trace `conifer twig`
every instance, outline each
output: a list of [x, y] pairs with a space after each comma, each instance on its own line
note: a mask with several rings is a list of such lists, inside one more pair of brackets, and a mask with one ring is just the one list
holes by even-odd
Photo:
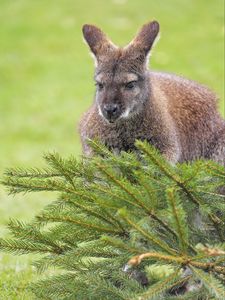
[[144, 253], [135, 256], [130, 259], [127, 264], [133, 267], [137, 266], [143, 261], [141, 260], [149, 258], [166, 261], [170, 263], [172, 263], [173, 262], [182, 266], [193, 266], [200, 269], [207, 270], [211, 269], [221, 274], [225, 274], [225, 267], [217, 266], [213, 263], [205, 262], [207, 263], [199, 262], [194, 260], [190, 257], [186, 256], [177, 256], [165, 255], [160, 253], [154, 252], [146, 252], [148, 253]]

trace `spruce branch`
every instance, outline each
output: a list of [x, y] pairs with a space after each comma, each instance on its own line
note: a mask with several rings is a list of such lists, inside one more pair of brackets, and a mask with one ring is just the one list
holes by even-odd
[[224, 181], [225, 177], [225, 170], [223, 166], [220, 166], [212, 161], [208, 161], [206, 165], [207, 169], [207, 171], [213, 175], [216, 175], [217, 177], [221, 177]]
[[61, 174], [61, 176], [63, 175], [68, 182], [72, 185], [73, 188], [74, 186], [75, 188], [73, 179], [74, 175], [73, 174], [71, 175], [63, 159], [56, 153], [49, 153], [44, 156], [45, 160], [47, 161], [50, 166]]
[[[127, 188], [125, 184], [121, 184], [123, 183], [117, 179], [113, 174], [106, 170], [104, 166], [98, 163], [96, 163], [96, 164], [98, 168], [103, 173], [118, 186], [129, 196], [134, 200], [132, 202], [126, 198], [121, 198], [126, 202], [127, 202], [132, 205], [135, 206], [143, 208], [149, 216], [161, 224], [165, 229], [171, 233], [176, 237], [176, 233], [173, 230], [173, 229], [168, 226], [162, 219], [158, 218], [151, 208], [147, 207], [132, 191]], [[107, 193], [111, 193], [111, 192], [104, 190]], [[100, 189], [100, 187], [97, 188]], [[118, 195], [115, 196], [118, 197]]]
[[[104, 168], [104, 166], [98, 163], [96, 163], [96, 165], [101, 172], [103, 173], [111, 180], [120, 188], [135, 201], [130, 203], [136, 206], [136, 205], [141, 207], [147, 211], [149, 210], [141, 200], [137, 197], [136, 196], [132, 191], [127, 188], [125, 184], [124, 184], [115, 177], [114, 175]], [[127, 198], [126, 201], [128, 202]]]
[[[168, 276], [164, 279], [150, 287], [147, 291], [131, 299], [134, 300], [154, 300], [158, 299], [157, 297], [167, 291], [169, 287], [173, 286], [173, 285], [178, 283], [181, 280], [177, 279], [179, 278], [179, 274], [180, 270], [178, 267], [172, 274]], [[163, 298], [165, 299], [164, 296]]]
[[[187, 195], [189, 199], [199, 207], [203, 205], [202, 199], [201, 199], [195, 195], [194, 194], [188, 187], [186, 182], [181, 179], [178, 175], [173, 173], [172, 166], [171, 168], [167, 162], [166, 164], [162, 157], [161, 157], [156, 149], [150, 150], [150, 145], [146, 142], [142, 142], [138, 141], [137, 140], [136, 145], [142, 152], [146, 154], [149, 159], [160, 169], [160, 171], [177, 184], [181, 189]], [[218, 217], [214, 214], [213, 213], [209, 213], [208, 215], [212, 223], [216, 229], [218, 234], [221, 239], [221, 241], [224, 241], [224, 238], [219, 227], [220, 225], [224, 225], [224, 222]]]
[[181, 248], [181, 250], [185, 253], [186, 253], [187, 245], [189, 245], [188, 242], [188, 230], [186, 224], [186, 216], [184, 211], [179, 200], [177, 198], [174, 188], [169, 188], [171, 189], [167, 189], [167, 197], [169, 209], [171, 210], [171, 222], [177, 233]]
[[201, 262], [194, 260], [196, 259], [191, 257], [185, 256], [177, 256], [165, 255], [161, 253], [155, 252], [146, 252], [148, 253], [144, 253], [135, 256], [130, 259], [127, 264], [132, 267], [137, 266], [141, 263], [143, 259], [149, 259], [166, 261], [168, 263], [175, 263], [180, 265], [180, 267], [185, 266], [193, 266], [200, 269], [207, 270], [211, 269], [221, 274], [225, 274], [225, 267], [219, 267], [214, 264], [216, 263]]
[[42, 244], [50, 247], [55, 250], [53, 251], [56, 253], [60, 254], [64, 252], [64, 251], [68, 249], [68, 246], [64, 245], [56, 240], [51, 239], [48, 235], [47, 233], [43, 233], [36, 227], [29, 225], [23, 223], [17, 220], [12, 220], [12, 218], [8, 224], [8, 227], [13, 235], [18, 239], [25, 241]]
[[[118, 223], [115, 224], [115, 223], [110, 220], [110, 218], [105, 217], [105, 216], [101, 214], [84, 204], [79, 203], [76, 199], [72, 198], [65, 194], [60, 198], [63, 200], [68, 202], [66, 203], [69, 203], [79, 208], [84, 212], [93, 216], [111, 225], [118, 226]], [[123, 229], [122, 225], [120, 223], [120, 229]]]
[[59, 172], [56, 172], [54, 171], [50, 168], [45, 168], [41, 169], [37, 168], [31, 168], [27, 169], [23, 168], [11, 168], [5, 170], [4, 175], [8, 177], [21, 178], [25, 177], [26, 178], [47, 178], [56, 177], [60, 177], [63, 175]]
[[188, 261], [188, 259], [187, 257], [177, 256], [171, 256], [165, 255], [161, 253], [155, 252], [146, 252], [148, 253], [143, 253], [139, 255], [133, 257], [128, 261], [128, 265], [132, 266], [133, 267], [138, 266], [142, 261], [142, 260], [147, 258], [149, 259], [166, 261], [168, 263], [174, 262], [182, 265], [183, 264]]
[[114, 246], [116, 249], [120, 249], [126, 251], [124, 252], [129, 252], [129, 254], [134, 253], [136, 254], [139, 253], [141, 254], [143, 250], [143, 249], [132, 246], [127, 243], [123, 242], [121, 239], [115, 238], [108, 236], [102, 236], [101, 239], [104, 242], [108, 245]]
[[[127, 203], [132, 206], [139, 208], [140, 207], [139, 205], [128, 198], [120, 195], [119, 193], [115, 193], [111, 192], [109, 188], [108, 189], [103, 187], [99, 185], [98, 186], [94, 185], [96, 186], [93, 186], [93, 189], [97, 190], [107, 195], [107, 194], [116, 199], [119, 199], [126, 203]], [[112, 205], [112, 208], [117, 209], [118, 209], [118, 206], [114, 206], [114, 208]], [[107, 208], [107, 204], [105, 204], [106, 206]], [[111, 203], [110, 206], [111, 207]]]
[[181, 182], [180, 178], [178, 176], [174, 171], [172, 166], [162, 157], [156, 149], [151, 146], [146, 142], [136, 141], [136, 143], [135, 144], [137, 148], [143, 152], [146, 156], [148, 158], [159, 168], [159, 170], [169, 178], [178, 183], [179, 182]]
[[205, 287], [210, 293], [212, 295], [216, 297], [216, 299], [223, 300], [225, 296], [225, 291], [224, 287], [221, 282], [211, 275], [210, 274], [203, 271], [194, 267], [190, 267], [192, 271], [203, 283]]
[[58, 249], [54, 248], [50, 246], [35, 242], [31, 242], [23, 240], [5, 239], [0, 239], [0, 249], [11, 253], [19, 254], [38, 253], [58, 253]]
[[36, 218], [40, 221], [44, 221], [58, 222], [63, 222], [76, 224], [76, 225], [87, 228], [91, 230], [95, 230], [101, 233], [101, 232], [108, 233], [112, 233], [121, 235], [125, 234], [126, 236], [126, 233], [121, 230], [117, 229], [115, 229], [112, 227], [106, 226], [108, 227], [98, 224], [100, 225], [93, 224], [90, 222], [86, 222], [83, 220], [79, 218], [71, 217], [67, 215], [55, 215], [53, 216], [46, 213], [45, 214], [37, 216]]
[[141, 235], [151, 242], [159, 247], [163, 250], [171, 254], [173, 254], [177, 253], [174, 249], [170, 248], [166, 243], [160, 240], [155, 236], [146, 231], [139, 226], [133, 221], [132, 222], [132, 218], [130, 218], [128, 212], [124, 209], [120, 209], [119, 212], [120, 216], [133, 228], [138, 231]]
[[[219, 189], [224, 183], [224, 170], [214, 163], [202, 161], [172, 166], [154, 149], [145, 142], [137, 142], [137, 147], [142, 153], [123, 153], [115, 155], [95, 140], [92, 144], [99, 157], [83, 158], [80, 162], [73, 158], [63, 159], [56, 152], [45, 156], [48, 166], [44, 168], [14, 169], [8, 170], [2, 182], [14, 193], [21, 192], [53, 191], [59, 193], [59, 197], [51, 204], [46, 206], [42, 212], [30, 223], [13, 220], [8, 223], [12, 238], [0, 240], [0, 249], [18, 254], [39, 253], [42, 257], [32, 264], [40, 271], [44, 272], [42, 280], [32, 285], [35, 296], [41, 299], [79, 300], [156, 299], [200, 299], [221, 299], [225, 271], [224, 260], [225, 246], [222, 240], [224, 206], [222, 202], [224, 198]], [[167, 267], [167, 272], [161, 271], [160, 276], [153, 276], [154, 265], [163, 270]], [[191, 271], [191, 275], [184, 275], [184, 266]], [[199, 280], [205, 285], [194, 284]], [[196, 221], [193, 214], [195, 210], [197, 214]], [[187, 288], [183, 296], [179, 293]], [[48, 269], [53, 273], [50, 278]]]

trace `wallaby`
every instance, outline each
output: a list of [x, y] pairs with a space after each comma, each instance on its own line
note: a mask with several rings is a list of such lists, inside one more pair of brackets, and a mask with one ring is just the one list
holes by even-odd
[[174, 164], [178, 162], [189, 161], [199, 158], [213, 159], [225, 166], [225, 122], [217, 111], [217, 100], [215, 94], [205, 87], [195, 82], [172, 74], [157, 72], [149, 72], [148, 67], [148, 60], [150, 51], [159, 31], [159, 24], [156, 20], [143, 26], [140, 31], [130, 44], [123, 48], [115, 46], [100, 29], [92, 25], [83, 25], [83, 32], [84, 37], [94, 55], [95, 61], [95, 73], [96, 91], [94, 104], [84, 115], [80, 123], [80, 132], [84, 154], [90, 155], [91, 151], [86, 139], [98, 139], [114, 152], [135, 150], [135, 139], [146, 140], [157, 148], [165, 157], [169, 161]]

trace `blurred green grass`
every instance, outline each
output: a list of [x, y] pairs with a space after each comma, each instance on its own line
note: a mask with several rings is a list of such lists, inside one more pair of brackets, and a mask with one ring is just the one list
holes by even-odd
[[[93, 23], [101, 27], [118, 45], [124, 45], [129, 42], [142, 24], [155, 18], [161, 23], [161, 38], [154, 50], [151, 60], [152, 69], [164, 70], [185, 76], [207, 85], [218, 93], [220, 100], [220, 111], [224, 116], [224, 0], [209, 1], [201, 0], [163, 0], [159, 1], [149, 0], [111, 0], [107, 1], [99, 0], [88, 1], [68, 0], [16, 0], [0, 0], [0, 111], [1, 119], [0, 134], [1, 138], [0, 159], [0, 176], [6, 168], [12, 166], [43, 166], [42, 153], [55, 150], [65, 156], [72, 154], [80, 156], [81, 150], [77, 127], [81, 115], [92, 102], [94, 89], [93, 80], [93, 63], [86, 46], [82, 40], [81, 28], [84, 23]], [[36, 276], [29, 264], [32, 257], [14, 257], [0, 253], [0, 299], [33, 299], [24, 289], [28, 281]], [[0, 186], [0, 235], [8, 235], [4, 225], [10, 217], [28, 220], [55, 196], [46, 194], [18, 196], [14, 197], [8, 196], [5, 189]]]

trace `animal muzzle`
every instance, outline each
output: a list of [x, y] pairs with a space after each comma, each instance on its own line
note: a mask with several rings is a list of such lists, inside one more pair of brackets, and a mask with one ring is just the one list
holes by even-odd
[[103, 107], [103, 108], [102, 112], [105, 118], [110, 122], [111, 122], [111, 123], [116, 121], [121, 114], [121, 112], [120, 108], [118, 104], [105, 104]]

